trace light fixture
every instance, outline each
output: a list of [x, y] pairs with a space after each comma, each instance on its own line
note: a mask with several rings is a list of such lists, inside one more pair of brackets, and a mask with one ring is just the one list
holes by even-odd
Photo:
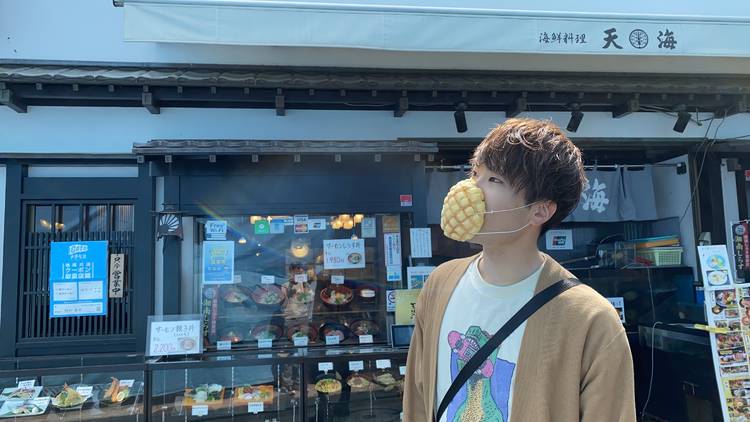
[[163, 204], [163, 208], [161, 211], [153, 212], [157, 217], [156, 232], [158, 240], [165, 236], [173, 236], [178, 238], [181, 240], [183, 238], [182, 219], [182, 212], [177, 210], [175, 205], [171, 204]]
[[261, 220], [263, 218], [260, 216], [251, 216], [250, 219], [250, 223], [254, 225], [257, 221]]
[[355, 214], [353, 218], [354, 223], [359, 224], [361, 224], [364, 218], [364, 215], [362, 214]]
[[457, 105], [454, 113], [454, 117], [457, 133], [463, 133], [468, 130], [465, 112], [467, 108], [467, 104], [462, 102]]
[[575, 103], [571, 105], [572, 110], [570, 119], [566, 128], [570, 132], [577, 132], [578, 128], [584, 116], [584, 113], [580, 111], [580, 104]]
[[354, 221], [352, 220], [347, 220], [343, 222], [343, 228], [347, 230], [349, 230], [353, 229], [354, 225]]
[[691, 114], [686, 111], [682, 110], [678, 111], [677, 120], [673, 128], [674, 132], [683, 133], [691, 119]]
[[40, 225], [43, 227], [48, 229], [51, 228], [51, 225], [49, 221], [43, 218], [42, 217], [39, 221]]
[[243, 236], [238, 239], [238, 243], [241, 244], [245, 244], [247, 243], [247, 239]]
[[308, 256], [310, 252], [310, 246], [304, 240], [297, 240], [293, 241], [290, 250], [292, 255], [296, 258], [304, 258]]
[[343, 226], [343, 224], [341, 220], [337, 219], [331, 222], [331, 227], [335, 230], [341, 229]]

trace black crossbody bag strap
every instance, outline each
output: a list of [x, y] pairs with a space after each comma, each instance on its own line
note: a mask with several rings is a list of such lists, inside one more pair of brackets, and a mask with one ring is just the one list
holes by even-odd
[[441, 401], [433, 421], [439, 421], [454, 397], [486, 359], [501, 345], [503, 341], [525, 321], [538, 310], [557, 296], [567, 290], [580, 284], [579, 280], [571, 279], [563, 279], [546, 288], [534, 296], [495, 333], [469, 360], [459, 372]]

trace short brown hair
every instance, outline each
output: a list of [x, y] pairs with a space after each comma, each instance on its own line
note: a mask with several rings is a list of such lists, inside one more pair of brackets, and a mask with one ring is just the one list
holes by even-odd
[[476, 149], [471, 160], [473, 168], [482, 165], [503, 177], [518, 192], [524, 192], [527, 204], [542, 200], [554, 201], [557, 205], [557, 211], [544, 226], [542, 231], [561, 223], [577, 206], [586, 180], [581, 152], [556, 124], [549, 121], [524, 118], [512, 118], [492, 129]]

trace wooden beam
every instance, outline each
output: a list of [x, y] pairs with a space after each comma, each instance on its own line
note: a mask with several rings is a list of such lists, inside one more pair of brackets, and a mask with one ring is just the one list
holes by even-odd
[[18, 113], [27, 113], [27, 105], [19, 98], [15, 97], [13, 92], [9, 89], [0, 89], [0, 104], [7, 106]]
[[158, 104], [158, 101], [153, 98], [153, 93], [149, 92], [143, 92], [142, 95], [142, 105], [152, 114], [160, 114], [160, 108]]

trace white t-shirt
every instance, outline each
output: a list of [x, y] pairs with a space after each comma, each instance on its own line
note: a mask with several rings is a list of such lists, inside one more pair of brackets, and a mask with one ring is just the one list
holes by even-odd
[[[466, 361], [532, 297], [541, 273], [542, 266], [527, 278], [511, 285], [501, 286], [490, 284], [483, 280], [478, 270], [478, 258], [470, 265], [453, 292], [442, 320], [439, 341], [437, 366], [438, 364], [435, 410]], [[526, 323], [524, 322], [503, 343], [468, 381], [454, 398], [441, 419], [442, 422], [486, 421], [508, 422], [510, 417], [515, 371]]]

